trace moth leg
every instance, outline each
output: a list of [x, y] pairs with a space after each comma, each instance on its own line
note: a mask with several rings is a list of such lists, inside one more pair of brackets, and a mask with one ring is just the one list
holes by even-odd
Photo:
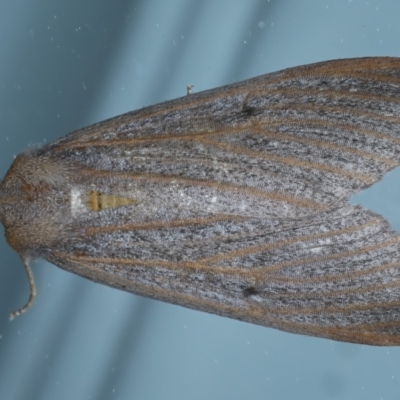
[[192, 90], [194, 86], [195, 85], [187, 85], [187, 95], [188, 95], [192, 94]]
[[35, 297], [37, 293], [36, 287], [32, 270], [27, 257], [23, 257], [22, 260], [26, 270], [28, 278], [30, 289], [30, 295], [27, 303], [21, 308], [15, 311], [10, 313], [10, 320], [12, 320], [16, 317], [27, 311], [32, 305]]

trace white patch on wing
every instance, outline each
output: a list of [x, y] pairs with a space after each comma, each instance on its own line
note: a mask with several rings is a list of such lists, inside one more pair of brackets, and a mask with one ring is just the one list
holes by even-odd
[[324, 247], [315, 247], [313, 248], [312, 248], [309, 250], [313, 253], [318, 253], [322, 252], [323, 248]]
[[70, 194], [70, 200], [71, 210], [72, 216], [76, 216], [82, 213], [87, 212], [87, 208], [82, 201], [81, 196], [81, 191], [77, 188], [72, 188]]

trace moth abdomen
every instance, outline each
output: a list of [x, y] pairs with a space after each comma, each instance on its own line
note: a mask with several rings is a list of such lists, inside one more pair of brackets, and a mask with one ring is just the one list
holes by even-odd
[[95, 191], [90, 191], [88, 198], [88, 204], [91, 211], [99, 211], [114, 208], [125, 206], [133, 204], [137, 202], [136, 200], [131, 198], [117, 195], [107, 194]]

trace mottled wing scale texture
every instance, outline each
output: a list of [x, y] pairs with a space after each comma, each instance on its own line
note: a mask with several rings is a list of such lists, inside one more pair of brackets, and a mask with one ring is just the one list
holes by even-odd
[[365, 58], [333, 61], [293, 68], [145, 108], [84, 128], [43, 147], [18, 156], [1, 185], [1, 216], [9, 244], [24, 258], [41, 257], [71, 272], [119, 289], [192, 308], [287, 331], [351, 342], [379, 345], [400, 345], [400, 237], [382, 217], [362, 207], [348, 205], [349, 196], [371, 185], [400, 163], [400, 58]]

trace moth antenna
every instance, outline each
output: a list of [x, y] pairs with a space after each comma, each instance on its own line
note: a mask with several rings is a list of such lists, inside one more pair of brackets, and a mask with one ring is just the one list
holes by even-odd
[[28, 258], [24, 257], [22, 259], [28, 278], [30, 289], [30, 295], [27, 303], [21, 308], [15, 311], [10, 313], [10, 320], [12, 320], [16, 317], [26, 312], [32, 305], [35, 297], [37, 293], [36, 287], [32, 270]]

